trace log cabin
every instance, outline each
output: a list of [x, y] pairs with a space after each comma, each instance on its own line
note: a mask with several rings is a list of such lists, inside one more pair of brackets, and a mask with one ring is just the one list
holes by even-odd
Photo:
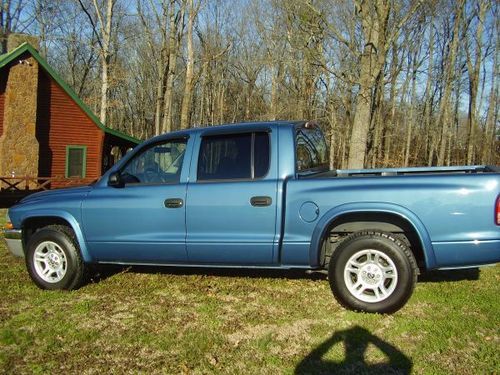
[[16, 192], [24, 195], [36, 191], [90, 183], [99, 177], [108, 169], [128, 150], [136, 146], [140, 141], [128, 135], [105, 126], [89, 108], [51, 67], [32, 44], [24, 42], [0, 57], [0, 191], [14, 196]]

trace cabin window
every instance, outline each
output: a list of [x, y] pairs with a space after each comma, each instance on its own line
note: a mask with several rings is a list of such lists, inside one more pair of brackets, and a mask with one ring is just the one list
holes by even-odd
[[85, 178], [86, 174], [86, 156], [87, 146], [72, 145], [66, 146], [66, 178]]

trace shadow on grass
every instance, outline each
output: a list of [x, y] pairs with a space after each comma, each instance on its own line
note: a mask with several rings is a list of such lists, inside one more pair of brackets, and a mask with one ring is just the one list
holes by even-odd
[[426, 272], [419, 276], [418, 282], [443, 282], [450, 281], [452, 282], [468, 280], [479, 280], [480, 272], [480, 268], [469, 268], [471, 269], [448, 270], [444, 270], [440, 271], [438, 270]]
[[237, 268], [217, 268], [189, 267], [157, 266], [131, 266], [109, 265], [96, 265], [92, 267], [92, 282], [99, 282], [120, 273], [162, 274], [187, 276], [192, 275], [214, 276], [221, 277], [238, 277], [259, 278], [282, 279], [326, 280], [327, 276], [325, 272], [309, 272], [299, 269], [259, 269]]
[[[92, 275], [91, 280], [93, 283], [102, 281], [114, 275], [121, 273], [160, 274], [177, 275], [196, 275], [226, 277], [244, 277], [255, 278], [286, 279], [323, 280], [327, 280], [327, 275], [325, 271], [318, 271], [310, 272], [300, 269], [259, 269], [237, 268], [218, 268], [159, 266], [132, 266], [110, 265], [96, 265], [92, 267]], [[454, 282], [466, 280], [479, 280], [480, 271], [478, 268], [470, 269], [439, 271], [433, 271], [427, 272], [419, 276], [418, 282]]]
[[[413, 365], [411, 360], [403, 353], [394, 346], [374, 335], [364, 328], [355, 325], [355, 327], [334, 333], [330, 338], [325, 341], [307, 355], [295, 368], [295, 374], [299, 375], [308, 374], [328, 374], [332, 373], [360, 374], [410, 374]], [[369, 345], [374, 346], [386, 356], [387, 360], [380, 363], [367, 363], [365, 356]], [[329, 360], [324, 358], [330, 349], [342, 343], [345, 350], [344, 359], [340, 361]]]

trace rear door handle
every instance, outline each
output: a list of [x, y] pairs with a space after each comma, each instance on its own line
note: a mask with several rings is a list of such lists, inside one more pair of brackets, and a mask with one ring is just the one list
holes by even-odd
[[183, 200], [179, 198], [169, 198], [171, 199], [166, 199], [164, 202], [164, 204], [166, 208], [179, 208], [183, 206]]
[[255, 196], [250, 199], [250, 201], [251, 205], [255, 207], [261, 207], [270, 206], [272, 203], [272, 198], [267, 196]]

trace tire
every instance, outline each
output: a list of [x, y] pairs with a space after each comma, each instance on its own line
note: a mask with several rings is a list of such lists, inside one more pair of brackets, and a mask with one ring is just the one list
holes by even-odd
[[31, 278], [36, 285], [42, 289], [53, 290], [72, 290], [76, 289], [83, 283], [86, 273], [86, 268], [81, 256], [74, 232], [69, 227], [62, 225], [50, 225], [39, 230], [32, 235], [28, 242], [25, 260], [28, 272]]
[[335, 297], [341, 305], [352, 310], [373, 313], [392, 313], [403, 307], [412, 294], [417, 280], [418, 268], [414, 256], [407, 245], [390, 233], [375, 231], [360, 231], [349, 236], [339, 245], [332, 255], [328, 272], [330, 286]]

